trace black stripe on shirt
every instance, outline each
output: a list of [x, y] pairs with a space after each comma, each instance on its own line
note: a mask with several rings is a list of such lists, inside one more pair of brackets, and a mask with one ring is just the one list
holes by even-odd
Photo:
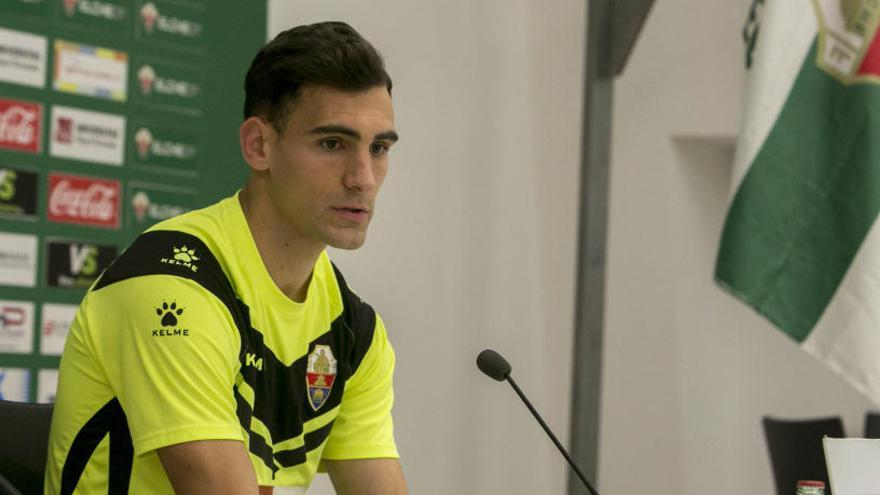
[[78, 483], [95, 450], [102, 440], [109, 434], [109, 495], [128, 494], [133, 458], [133, 445], [125, 414], [116, 397], [106, 404], [88, 420], [78, 432], [68, 452], [61, 474], [61, 495], [72, 494]]

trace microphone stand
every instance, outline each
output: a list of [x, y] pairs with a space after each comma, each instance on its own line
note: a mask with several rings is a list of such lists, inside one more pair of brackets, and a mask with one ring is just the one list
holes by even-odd
[[598, 492], [590, 485], [585, 476], [575, 464], [567, 452], [547, 425], [533, 406], [520, 389], [509, 373], [505, 378], [533, 415], [561, 453], [568, 462], [577, 475], [587, 488], [592, 495], [598, 495]]

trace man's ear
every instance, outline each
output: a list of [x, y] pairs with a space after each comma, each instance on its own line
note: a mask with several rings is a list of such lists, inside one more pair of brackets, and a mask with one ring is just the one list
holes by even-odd
[[277, 138], [274, 128], [258, 116], [251, 116], [242, 123], [239, 130], [240, 145], [244, 159], [254, 171], [266, 171], [269, 167], [270, 142]]

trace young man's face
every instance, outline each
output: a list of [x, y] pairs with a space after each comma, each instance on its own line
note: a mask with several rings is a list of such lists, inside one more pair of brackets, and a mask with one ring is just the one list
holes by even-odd
[[388, 170], [388, 151], [397, 139], [391, 97], [383, 85], [357, 92], [348, 92], [324, 86], [303, 87], [293, 104], [285, 129], [270, 142], [270, 189], [273, 203], [290, 229], [305, 241], [312, 241], [321, 248], [327, 245], [344, 249], [355, 249], [364, 244], [367, 228], [374, 212], [375, 199]]

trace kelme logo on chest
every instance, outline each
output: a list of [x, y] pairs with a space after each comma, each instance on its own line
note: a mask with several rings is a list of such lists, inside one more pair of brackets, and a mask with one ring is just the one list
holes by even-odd
[[164, 257], [160, 259], [161, 263], [166, 264], [180, 266], [188, 269], [194, 273], [198, 271], [198, 266], [194, 263], [201, 259], [197, 257], [194, 249], [188, 249], [185, 245], [179, 248], [174, 246], [173, 253], [172, 257], [166, 258]]
[[306, 377], [310, 407], [316, 411], [321, 408], [329, 397], [337, 374], [337, 361], [334, 357], [331, 348], [325, 345], [316, 345], [314, 349], [308, 356]]

